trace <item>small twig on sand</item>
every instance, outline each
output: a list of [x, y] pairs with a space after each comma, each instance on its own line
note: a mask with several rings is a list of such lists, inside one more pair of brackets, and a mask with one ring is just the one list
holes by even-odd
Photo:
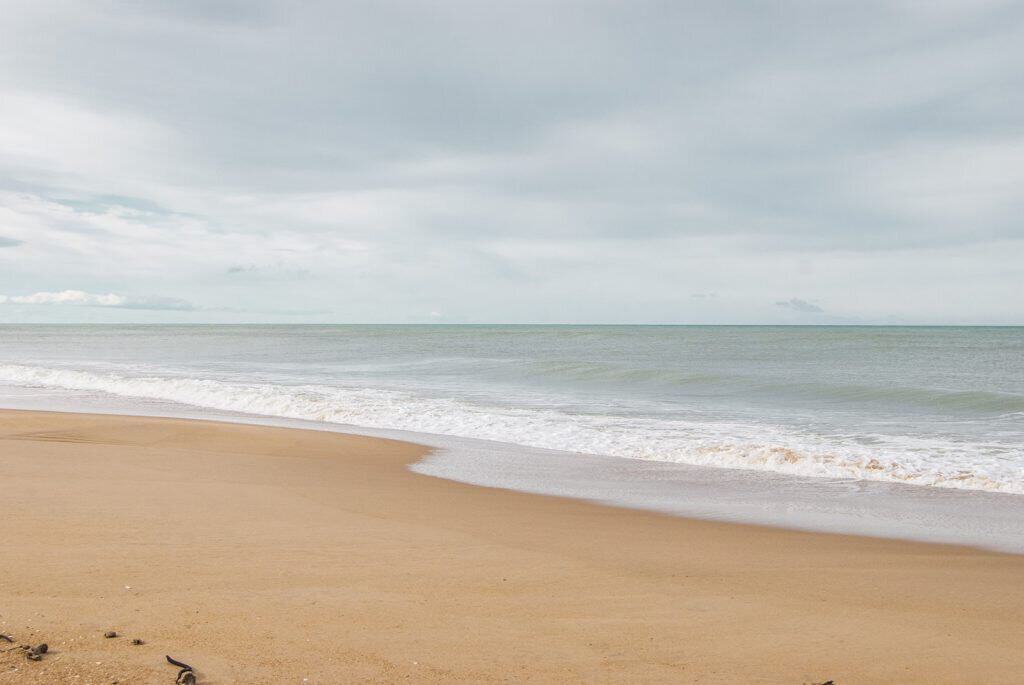
[[183, 670], [194, 670], [191, 666], [182, 662], [178, 661], [167, 655], [166, 659], [170, 664], [180, 668]]
[[168, 655], [164, 655], [166, 659], [171, 665], [181, 668], [175, 681], [176, 685], [195, 685], [196, 681], [193, 668], [189, 665], [174, 659]]
[[3, 640], [9, 643], [13, 643], [14, 639], [11, 637], [5, 634], [0, 634], [0, 640]]

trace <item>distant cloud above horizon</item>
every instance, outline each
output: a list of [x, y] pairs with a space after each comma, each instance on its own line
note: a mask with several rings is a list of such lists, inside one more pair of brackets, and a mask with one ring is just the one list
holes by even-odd
[[802, 313], [823, 313], [824, 310], [819, 306], [815, 304], [799, 298], [791, 298], [790, 300], [784, 301], [777, 301], [776, 305], [790, 309]]
[[26, 295], [0, 295], [0, 304], [41, 305], [65, 305], [150, 310], [179, 311], [192, 311], [196, 308], [191, 303], [177, 298], [163, 297], [132, 297], [111, 293], [102, 294], [85, 292], [78, 290], [65, 290], [57, 292], [38, 292]]
[[72, 0], [61, 5], [10, 0], [0, 28], [0, 293], [112, 293], [143, 306], [89, 304], [73, 311], [41, 301], [0, 308], [0, 320], [64, 320], [85, 312], [99, 321], [188, 321], [465, 322], [784, 323], [810, 313], [862, 323], [1024, 323], [1024, 80], [1024, 5], [996, 0], [840, 3], [474, 2], [388, 3], [158, 0], [117, 5]]

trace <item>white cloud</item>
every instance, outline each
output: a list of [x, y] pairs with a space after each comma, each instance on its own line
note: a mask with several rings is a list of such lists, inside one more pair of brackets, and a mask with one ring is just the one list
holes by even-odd
[[993, 233], [1019, 227], [1019, 219], [1024, 203], [1024, 137], [1019, 135], [987, 140], [918, 142], [901, 146], [885, 155], [875, 155], [857, 165], [859, 177], [851, 179], [850, 189], [871, 200], [875, 206], [916, 225], [949, 230], [970, 226], [973, 237], [980, 237], [988, 228]]
[[59, 292], [39, 292], [28, 295], [16, 296], [0, 296], [0, 303], [43, 305], [48, 304], [66, 304], [96, 306], [123, 306], [126, 300], [123, 296], [111, 293], [107, 294], [97, 294], [76, 290], [66, 290]]
[[121, 194], [159, 194], [159, 178], [176, 156], [175, 151], [181, 149], [182, 143], [169, 129], [137, 114], [110, 108], [100, 108], [71, 99], [16, 90], [4, 90], [0, 101], [0, 170], [11, 177], [34, 183], [59, 186], [68, 191], [103, 193], [115, 185]]
[[159, 297], [133, 297], [112, 293], [92, 293], [79, 290], [65, 290], [57, 292], [38, 292], [26, 295], [0, 295], [0, 304], [39, 305], [61, 305], [160, 310], [187, 311], [196, 309], [191, 303], [177, 298]]

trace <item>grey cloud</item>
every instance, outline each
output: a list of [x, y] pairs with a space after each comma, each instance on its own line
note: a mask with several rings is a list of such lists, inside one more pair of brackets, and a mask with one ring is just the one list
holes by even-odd
[[175, 213], [148, 199], [142, 198], [113, 195], [91, 195], [86, 197], [76, 198], [67, 198], [55, 197], [51, 199], [55, 202], [68, 207], [78, 212], [132, 211], [151, 216], [167, 216]]
[[16, 247], [23, 244], [23, 241], [11, 238], [0, 236], [0, 248], [12, 247]]
[[[1001, 2], [750, 3], [478, 2], [293, 3], [276, 0], [210, 2], [68, 3], [57, 14], [27, 0], [4, 8], [1, 94], [13, 120], [0, 119], [0, 188], [59, 200], [72, 211], [38, 220], [15, 235], [34, 237], [41, 224], [75, 234], [56, 251], [101, 283], [108, 270], [104, 249], [116, 241], [125, 255], [133, 233], [144, 247], [132, 277], [156, 280], [124, 286], [231, 304], [241, 297], [282, 311], [296, 295], [326, 308], [331, 291], [360, 291], [367, 307], [379, 302], [397, 317], [418, 316], [424, 300], [466, 299], [465, 318], [496, 315], [489, 302], [507, 296], [515, 307], [591, 311], [583, 300], [617, 293], [714, 288], [737, 316], [756, 316], [764, 296], [747, 278], [778, 292], [814, 292], [836, 307], [838, 299], [822, 285], [831, 263], [864, 265], [898, 250], [905, 267], [906, 297], [925, 300], [940, 252], [997, 260], [1001, 280], [977, 273], [978, 289], [1001, 299], [1019, 273], [1010, 259], [1024, 237], [1024, 134], [1018, 113], [1024, 109], [1024, 5]], [[558, 282], [566, 273], [587, 286], [582, 295], [542, 293], [532, 305], [513, 302], [523, 282]], [[823, 269], [799, 282], [769, 281], [775, 260], [811, 255]], [[40, 112], [60, 113], [58, 129], [77, 133], [54, 141]], [[656, 319], [675, 315], [674, 303], [646, 313]], [[453, 272], [473, 282], [444, 292]], [[40, 246], [30, 269], [38, 273], [48, 261]], [[177, 275], [180, 293], [152, 273]], [[199, 278], [208, 291], [187, 290]]]
[[787, 301], [778, 301], [774, 304], [802, 313], [823, 313], [824, 310], [819, 306], [805, 300], [797, 298], [792, 298]]
[[[393, 172], [393, 164], [445, 156], [477, 156], [479, 166], [455, 181], [510, 205], [546, 197], [581, 219], [574, 225], [481, 215], [462, 219], [504, 233], [560, 228], [576, 234], [626, 235], [713, 231], [781, 234], [812, 247], [953, 239], [965, 229], [947, 225], [918, 231], [905, 217], [848, 193], [850, 164], [911, 141], [972, 140], [1019, 135], [1015, 115], [1023, 104], [1020, 71], [1008, 68], [1006, 53], [1020, 37], [1021, 9], [997, 5], [974, 12], [943, 12], [879, 2], [854, 10], [833, 5], [613, 4], [482, 5], [462, 2], [361, 4], [313, 3], [300, 12], [286, 2], [220, 3], [214, 8], [151, 1], [128, 15], [81, 7], [45, 38], [26, 31], [10, 36], [24, 48], [23, 87], [46, 83], [96, 105], [141, 111], [179, 132], [190, 151], [203, 157], [190, 182], [277, 192], [420, 186], [435, 187], [452, 179], [430, 177], [414, 181]], [[973, 226], [972, 237], [1016, 231], [1009, 209], [987, 227]], [[671, 207], [681, 200], [704, 204], [711, 212], [701, 219], [678, 217]], [[442, 215], [427, 227], [443, 232], [454, 224]], [[631, 148], [637, 137], [649, 139], [644, 149]], [[24, 24], [39, 27], [28, 12]]]

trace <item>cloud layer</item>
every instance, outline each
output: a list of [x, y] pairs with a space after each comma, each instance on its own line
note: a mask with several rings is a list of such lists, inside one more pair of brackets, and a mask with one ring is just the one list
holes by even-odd
[[[0, 292], [114, 292], [139, 303], [148, 292], [196, 307], [109, 307], [94, 315], [136, 320], [284, 320], [353, 321], [793, 322], [808, 318], [855, 322], [1024, 322], [1020, 288], [1024, 280], [1024, 81], [1024, 8], [1013, 2], [722, 3], [602, 2], [489, 3], [169, 2], [151, 0], [129, 6], [69, 1], [57, 13], [43, 3], [7, 2], [0, 40]], [[0, 310], [0, 317], [62, 318], [66, 309], [25, 303]], [[828, 303], [828, 315], [797, 305], [819, 301]]]

